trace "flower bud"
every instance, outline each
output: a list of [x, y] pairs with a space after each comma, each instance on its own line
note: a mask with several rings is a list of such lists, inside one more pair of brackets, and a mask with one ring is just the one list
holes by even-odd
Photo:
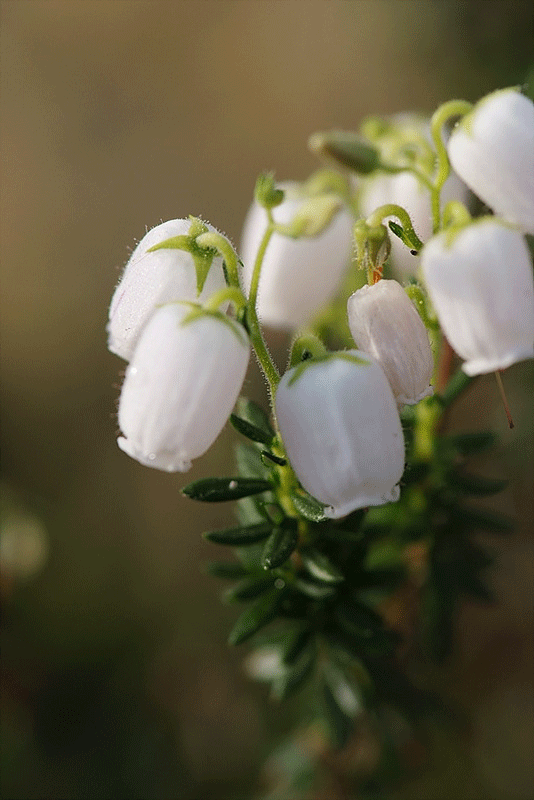
[[372, 355], [383, 369], [398, 404], [414, 404], [423, 398], [432, 394], [433, 390], [430, 384], [434, 363], [427, 331], [415, 307], [399, 283], [393, 280], [381, 280], [373, 285], [366, 285], [354, 293], [348, 300], [348, 320], [351, 333], [359, 350]]
[[[193, 256], [185, 250], [165, 248], [150, 252], [146, 251], [172, 237], [188, 234], [191, 224], [190, 219], [177, 219], [165, 222], [151, 229], [137, 245], [125, 268], [121, 279], [113, 295], [109, 311], [108, 334], [108, 346], [111, 352], [127, 360], [131, 358], [140, 333], [156, 306], [173, 301], [197, 301], [201, 303], [226, 285], [220, 257], [214, 257], [201, 293], [197, 293], [196, 271]], [[211, 231], [217, 230], [206, 223], [206, 228]]]
[[382, 369], [370, 356], [352, 350], [333, 354], [321, 360], [308, 360], [284, 373], [277, 390], [275, 403], [278, 425], [291, 466], [304, 489], [326, 506], [324, 515], [335, 519], [346, 515], [358, 508], [396, 501], [399, 496], [398, 482], [403, 475], [405, 454], [402, 429], [394, 397]]
[[525, 232], [534, 234], [534, 103], [514, 88], [495, 92], [485, 97], [476, 104], [471, 112], [462, 119], [452, 133], [448, 143], [448, 153], [452, 166], [465, 182], [490, 208], [510, 222], [517, 225]]
[[[352, 218], [348, 211], [342, 209], [337, 212], [328, 226], [314, 237], [293, 239], [275, 232], [268, 245], [263, 262], [258, 293], [258, 315], [264, 324], [283, 329], [294, 329], [304, 326], [334, 296], [340, 285], [349, 260], [351, 248]], [[255, 202], [250, 209], [245, 222], [241, 247], [241, 256], [244, 264], [243, 281], [247, 293], [250, 287], [254, 264], [260, 243], [267, 226], [267, 217], [264, 209]], [[310, 198], [300, 195], [296, 183], [283, 183], [279, 185], [285, 192], [284, 201], [272, 211], [276, 223], [289, 224], [307, 203], [308, 210]]]
[[[432, 215], [430, 191], [411, 173], [406, 171], [393, 175], [379, 173], [369, 178], [363, 183], [360, 198], [360, 210], [364, 217], [369, 217], [376, 208], [387, 204], [397, 204], [404, 208], [410, 216], [416, 234], [424, 243], [432, 234]], [[390, 235], [391, 245], [391, 263], [395, 274], [400, 277], [416, 274], [419, 266], [419, 259], [396, 235]], [[467, 198], [467, 190], [456, 174], [451, 174], [445, 183], [441, 195], [442, 208], [448, 201], [455, 199], [465, 202]], [[389, 217], [384, 220], [393, 219], [397, 221], [395, 217]]]
[[530, 255], [524, 237], [497, 217], [484, 217], [457, 231], [446, 231], [434, 237], [423, 249], [421, 259], [423, 277], [441, 326], [452, 347], [465, 362], [462, 369], [470, 376], [503, 369], [518, 361], [534, 356], [534, 288]]
[[204, 454], [221, 432], [238, 397], [246, 372], [249, 356], [248, 338], [243, 328], [233, 320], [217, 312], [209, 314], [200, 310], [192, 314], [190, 304], [167, 304], [157, 309], [142, 332], [132, 360], [128, 366], [120, 398], [118, 417], [123, 436], [117, 440], [120, 448], [144, 465], [172, 472], [189, 470], [192, 459]]

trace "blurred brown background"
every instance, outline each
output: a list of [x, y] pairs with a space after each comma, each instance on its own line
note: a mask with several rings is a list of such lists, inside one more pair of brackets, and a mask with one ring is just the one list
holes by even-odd
[[[5, 0], [1, 3], [2, 113], [2, 458], [7, 538], [2, 557], [3, 632], [2, 783], [5, 798], [248, 798], [271, 739], [289, 723], [241, 673], [242, 652], [229, 652], [224, 641], [236, 611], [220, 605], [218, 583], [201, 572], [201, 563], [221, 554], [202, 540], [199, 532], [229, 522], [231, 509], [195, 505], [178, 494], [181, 484], [198, 477], [229, 472], [232, 435], [227, 431], [185, 478], [150, 471], [127, 458], [116, 446], [115, 406], [123, 363], [106, 351], [105, 325], [109, 298], [129, 251], [147, 227], [176, 216], [202, 215], [237, 242], [257, 173], [269, 167], [281, 178], [304, 178], [316, 165], [305, 144], [313, 130], [356, 127], [364, 115], [414, 109], [429, 112], [452, 95], [474, 100], [490, 90], [526, 80], [534, 49], [532, 3], [520, 0], [183, 0]], [[460, 428], [496, 426], [504, 440], [488, 473], [511, 476], [511, 488], [495, 504], [521, 516], [517, 534], [495, 545], [502, 557], [493, 579], [501, 602], [497, 608], [465, 607], [456, 657], [439, 679], [444, 692], [466, 707], [469, 720], [465, 739], [441, 747], [441, 763], [410, 786], [409, 796], [494, 800], [531, 797], [534, 702], [532, 692], [532, 432], [528, 399], [532, 384], [532, 365], [520, 364], [508, 371], [511, 399], [518, 426], [508, 433], [490, 379], [464, 402], [454, 423]], [[252, 367], [247, 391], [261, 397], [261, 383]]]

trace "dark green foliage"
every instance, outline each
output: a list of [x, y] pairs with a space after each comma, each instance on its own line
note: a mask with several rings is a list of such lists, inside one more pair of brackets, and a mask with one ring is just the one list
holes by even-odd
[[271, 490], [272, 486], [270, 482], [265, 480], [260, 479], [236, 477], [228, 478], [213, 478], [201, 479], [190, 484], [182, 489], [182, 493], [192, 499], [204, 502], [214, 502], [229, 501]]
[[312, 522], [321, 522], [325, 520], [324, 511], [324, 506], [312, 497], [310, 495], [298, 494], [293, 494], [291, 498], [296, 510], [303, 518]]
[[262, 566], [266, 569], [273, 569], [282, 565], [291, 555], [297, 546], [298, 540], [298, 533], [296, 527], [280, 527], [274, 529], [266, 542], [262, 557]]
[[236, 622], [228, 638], [229, 644], [234, 645], [240, 644], [249, 638], [266, 625], [270, 623], [276, 616], [277, 610], [283, 596], [283, 589], [272, 588], [272, 590], [256, 599], [254, 603], [243, 612]]
[[241, 546], [258, 542], [267, 538], [272, 532], [272, 524], [268, 522], [264, 522], [253, 525], [237, 527], [218, 531], [207, 532], [203, 534], [204, 538], [214, 543], [224, 545]]
[[258, 427], [234, 414], [230, 414], [230, 421], [233, 427], [240, 433], [249, 439], [256, 442], [262, 443], [266, 445], [270, 445], [273, 437]]

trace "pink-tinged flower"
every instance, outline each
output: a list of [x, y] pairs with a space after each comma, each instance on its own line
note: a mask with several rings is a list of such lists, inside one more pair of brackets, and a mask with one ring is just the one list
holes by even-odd
[[250, 350], [247, 334], [237, 322], [220, 313], [208, 313], [198, 310], [192, 315], [190, 305], [177, 303], [163, 306], [156, 310], [141, 334], [133, 357], [128, 367], [120, 396], [118, 418], [123, 437], [117, 439], [120, 448], [144, 465], [172, 472], [189, 470], [192, 459], [204, 454], [221, 432], [238, 397], [246, 372]]
[[484, 217], [457, 231], [446, 231], [436, 236], [423, 248], [421, 260], [423, 277], [441, 326], [452, 347], [465, 362], [462, 369], [469, 375], [476, 375], [506, 368], [514, 363], [534, 356], [534, 289], [531, 258], [525, 241], [519, 231], [495, 217]]
[[528, 233], [534, 234], [534, 103], [515, 89], [511, 88], [492, 93], [479, 101], [454, 129], [448, 143], [448, 153], [452, 166], [474, 193], [499, 215]]
[[[161, 249], [151, 252], [146, 251], [172, 237], [188, 234], [192, 221], [188, 219], [178, 219], [165, 222], [150, 230], [138, 244], [128, 262], [113, 295], [109, 311], [108, 334], [108, 346], [110, 351], [128, 361], [132, 356], [140, 333], [157, 306], [174, 301], [190, 301], [202, 303], [219, 289], [225, 286], [221, 257], [214, 258], [201, 293], [197, 294], [197, 284], [194, 260], [189, 252], [178, 249]], [[206, 227], [211, 231], [217, 230], [206, 223]]]
[[[274, 232], [267, 248], [263, 262], [258, 295], [258, 316], [263, 323], [281, 329], [297, 329], [307, 324], [338, 291], [349, 262], [352, 244], [352, 217], [346, 209], [340, 208], [328, 225], [316, 235], [294, 239]], [[267, 212], [255, 201], [246, 216], [241, 245], [241, 257], [244, 265], [243, 282], [248, 293], [258, 248], [267, 225]], [[300, 194], [297, 183], [280, 183], [285, 193], [284, 201], [272, 210], [274, 219], [277, 223], [289, 224], [311, 199]]]
[[351, 333], [359, 350], [372, 355], [383, 369], [398, 404], [414, 404], [423, 398], [432, 394], [433, 390], [430, 384], [434, 363], [427, 331], [415, 307], [399, 283], [393, 280], [381, 280], [373, 285], [366, 285], [354, 293], [348, 300], [348, 320]]
[[396, 501], [399, 497], [398, 483], [403, 474], [405, 453], [403, 435], [396, 403], [387, 379], [381, 368], [371, 357], [356, 350], [334, 353], [322, 359], [305, 361], [285, 373], [277, 389], [275, 403], [278, 425], [291, 466], [304, 489], [326, 506], [324, 514], [332, 518], [340, 518], [359, 508]]

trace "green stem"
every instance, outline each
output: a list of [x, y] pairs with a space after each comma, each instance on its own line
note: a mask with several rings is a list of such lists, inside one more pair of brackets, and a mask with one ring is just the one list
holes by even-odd
[[224, 260], [227, 270], [228, 278], [230, 286], [240, 288], [238, 268], [238, 258], [233, 248], [227, 239], [223, 236], [215, 232], [207, 232], [196, 237], [195, 242], [202, 248], [212, 248], [218, 251]]
[[252, 275], [247, 307], [247, 319], [251, 341], [262, 369], [270, 387], [271, 403], [274, 411], [274, 396], [280, 377], [266, 346], [258, 319], [256, 308], [258, 291], [262, 265], [266, 250], [270, 240], [275, 230], [274, 223], [271, 211], [267, 209], [268, 219], [268, 225], [260, 244], [257, 254]]
[[419, 250], [423, 247], [423, 244], [415, 232], [410, 218], [405, 209], [396, 204], [387, 204], [377, 208], [367, 219], [366, 222], [369, 226], [374, 227], [382, 223], [383, 219], [392, 216], [397, 217], [401, 223], [406, 234], [413, 243], [415, 248]]
[[450, 165], [446, 148], [443, 142], [442, 135], [442, 129], [445, 124], [450, 118], [462, 116], [469, 112], [472, 108], [472, 104], [461, 100], [452, 100], [441, 105], [434, 113], [431, 119], [431, 133], [435, 145], [438, 160], [437, 171], [434, 181], [432, 196], [432, 209], [434, 228], [434, 232], [440, 229], [440, 192], [450, 172]]

